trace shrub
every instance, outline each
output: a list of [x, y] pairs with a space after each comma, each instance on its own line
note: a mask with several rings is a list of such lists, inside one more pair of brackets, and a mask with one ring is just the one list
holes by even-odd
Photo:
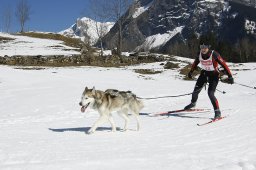
[[[189, 79], [187, 75], [188, 75], [188, 74], [191, 69], [191, 64], [190, 64], [186, 66], [181, 69], [180, 70], [180, 74], [183, 75], [184, 75], [184, 80], [192, 80], [190, 79]], [[197, 68], [195, 71], [194, 69], [193, 76], [194, 77], [199, 74], [200, 74], [201, 69]]]
[[179, 64], [178, 63], [168, 62], [164, 65], [165, 70], [166, 69], [174, 69], [179, 68]]
[[163, 72], [161, 71], [156, 71], [152, 69], [137, 69], [133, 70], [137, 73], [142, 74], [158, 74]]
[[79, 39], [72, 38], [64, 36], [59, 34], [49, 33], [45, 33], [29, 32], [24, 32], [19, 34], [20, 35], [28, 36], [30, 37], [46, 39], [59, 40], [63, 41], [65, 44], [65, 45], [77, 48], [82, 48], [83, 44], [83, 42]]

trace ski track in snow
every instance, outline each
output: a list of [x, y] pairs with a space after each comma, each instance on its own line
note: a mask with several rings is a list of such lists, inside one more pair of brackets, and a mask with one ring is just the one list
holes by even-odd
[[[92, 135], [85, 134], [99, 116], [95, 111], [89, 110], [84, 113], [80, 113], [79, 101], [83, 90], [85, 86], [103, 90], [110, 88], [115, 88], [121, 90], [131, 90], [139, 97], [153, 97], [188, 93], [193, 90], [195, 81], [185, 81], [175, 78], [178, 71], [168, 70], [156, 75], [146, 75], [149, 79], [142, 78], [132, 70], [135, 68], [159, 68], [161, 63], [156, 63], [120, 68], [109, 68], [91, 67], [49, 68], [42, 70], [22, 70], [7, 66], [0, 66], [0, 130], [0, 170], [16, 170], [24, 169], [28, 170], [83, 169], [97, 170], [104, 169], [132, 169], [139, 170], [143, 169], [152, 170], [161, 169], [168, 170], [172, 169], [179, 170], [256, 170], [256, 121], [255, 90], [235, 85], [219, 84], [218, 89], [225, 90], [227, 94], [216, 93], [223, 115], [229, 114], [228, 118], [206, 126], [199, 127], [195, 124], [205, 122], [214, 116], [213, 111], [207, 112], [180, 113], [169, 116], [158, 117], [140, 116], [141, 128], [139, 132], [135, 131], [136, 123], [132, 116], [128, 132], [122, 132], [124, 121], [114, 114], [114, 118], [118, 129], [115, 133], [111, 132], [109, 123], [104, 124]], [[152, 113], [170, 110], [180, 109], [190, 102], [191, 96], [175, 98], [168, 98], [153, 100], [144, 100], [145, 107], [140, 113]], [[255, 69], [245, 71], [238, 71], [234, 81], [244, 83], [255, 83], [251, 86], [256, 86]], [[211, 104], [206, 91], [202, 90], [197, 104], [198, 108], [212, 108]], [[255, 68], [255, 63], [244, 64], [244, 67]]]

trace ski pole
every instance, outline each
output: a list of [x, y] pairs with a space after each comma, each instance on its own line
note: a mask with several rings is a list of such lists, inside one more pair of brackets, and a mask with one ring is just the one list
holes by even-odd
[[225, 94], [227, 92], [216, 89], [217, 91], [223, 93], [221, 94]]
[[[217, 91], [223, 94], [227, 93], [224, 91], [222, 91], [216, 88]], [[209, 85], [208, 82], [206, 85], [210, 86]]]
[[236, 83], [235, 81], [235, 84], [249, 88], [254, 89], [256, 89], [256, 87], [254, 87], [246, 85], [240, 83]]

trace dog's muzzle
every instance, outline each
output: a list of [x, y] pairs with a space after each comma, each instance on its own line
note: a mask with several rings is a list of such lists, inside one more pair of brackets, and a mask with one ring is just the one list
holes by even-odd
[[82, 102], [80, 102], [79, 105], [82, 106], [81, 108], [81, 112], [85, 112], [85, 111], [89, 105], [91, 103], [89, 103], [84, 106], [82, 104]]

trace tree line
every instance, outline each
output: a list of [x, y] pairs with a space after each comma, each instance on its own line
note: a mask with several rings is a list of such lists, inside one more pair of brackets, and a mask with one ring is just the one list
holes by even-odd
[[191, 58], [195, 58], [197, 56], [200, 49], [199, 48], [200, 44], [205, 43], [209, 44], [211, 45], [211, 49], [218, 51], [220, 54], [226, 61], [231, 62], [237, 63], [246, 62], [256, 62], [256, 43], [255, 38], [254, 38], [250, 36], [245, 36], [235, 42], [230, 42], [222, 40], [218, 40], [217, 36], [213, 33], [212, 32], [205, 35], [200, 36], [199, 38], [195, 35], [193, 35], [189, 38], [188, 38], [187, 42], [177, 42], [171, 45], [167, 52], [168, 53], [172, 55], [182, 56]]

